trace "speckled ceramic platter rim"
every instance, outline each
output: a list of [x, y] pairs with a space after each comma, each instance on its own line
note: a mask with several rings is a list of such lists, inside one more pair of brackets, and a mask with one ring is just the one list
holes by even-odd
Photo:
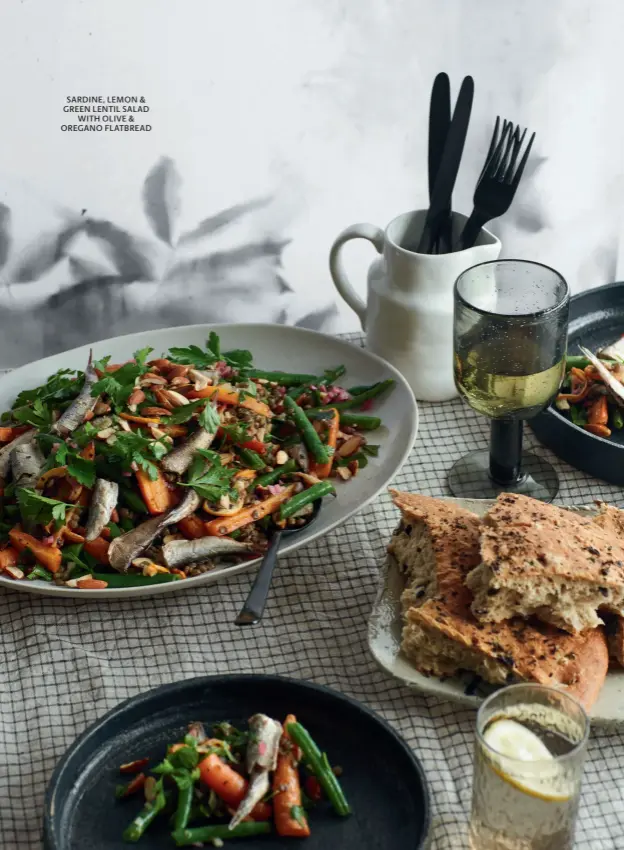
[[[370, 442], [382, 444], [378, 455], [352, 480], [338, 485], [338, 499], [325, 499], [320, 517], [311, 527], [281, 547], [281, 553], [286, 554], [327, 533], [370, 503], [390, 482], [406, 460], [413, 446], [418, 430], [418, 409], [412, 391], [400, 373], [385, 361], [366, 350], [338, 338], [305, 329], [273, 324], [236, 324], [208, 325], [204, 324], [142, 332], [101, 341], [42, 359], [9, 372], [0, 378], [0, 411], [8, 409], [21, 389], [38, 386], [60, 368], [84, 369], [91, 348], [96, 359], [111, 354], [113, 362], [129, 359], [137, 349], [151, 345], [156, 357], [173, 346], [204, 345], [211, 329], [220, 335], [223, 349], [248, 348], [254, 356], [254, 364], [260, 368], [320, 374], [326, 369], [343, 363], [346, 367], [345, 385], [371, 384], [391, 377], [396, 381], [395, 387], [375, 404], [374, 413], [382, 418], [383, 426], [375, 432], [367, 432]], [[182, 581], [128, 589], [82, 590], [53, 585], [42, 581], [16, 581], [0, 575], [0, 587], [55, 597], [97, 598], [104, 600], [141, 597], [184, 591], [215, 582], [257, 566], [259, 558], [224, 568]]]
[[[444, 680], [424, 676], [413, 667], [400, 651], [401, 628], [400, 595], [403, 588], [403, 581], [395, 559], [388, 556], [381, 570], [378, 593], [369, 619], [368, 636], [369, 647], [373, 657], [380, 667], [403, 684], [427, 694], [477, 708], [482, 700], [494, 688], [487, 686], [472, 696], [465, 691], [474, 677], [469, 674]], [[624, 670], [609, 671], [600, 696], [589, 714], [593, 723], [603, 725], [624, 724]], [[448, 498], [443, 500], [454, 503], [481, 516], [494, 504], [494, 500], [481, 500]], [[573, 506], [571, 510], [590, 515], [596, 510], [589, 506]]]

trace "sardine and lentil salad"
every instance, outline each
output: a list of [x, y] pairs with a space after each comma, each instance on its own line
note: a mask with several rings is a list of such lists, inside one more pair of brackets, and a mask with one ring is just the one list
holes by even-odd
[[206, 345], [171, 348], [166, 356], [153, 359], [150, 347], [135, 352], [133, 359], [121, 364], [89, 358], [85, 371], [61, 369], [36, 389], [24, 389], [0, 421], [0, 571], [16, 580], [42, 580], [79, 589], [126, 588], [185, 579], [215, 568], [221, 562], [236, 563], [262, 554], [272, 529], [304, 525], [316, 499], [336, 494], [333, 480], [349, 481], [380, 448], [367, 442], [365, 432], [379, 428], [382, 420], [368, 412], [375, 399], [392, 388], [393, 380], [345, 389], [336, 383], [346, 372], [342, 365], [318, 375], [254, 369], [249, 350], [221, 352], [218, 334], [211, 333]]

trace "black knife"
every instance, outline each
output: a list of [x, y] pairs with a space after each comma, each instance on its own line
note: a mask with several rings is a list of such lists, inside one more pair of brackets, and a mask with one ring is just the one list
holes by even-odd
[[[437, 75], [434, 81], [431, 95], [429, 119], [428, 158], [428, 176], [429, 200], [431, 206], [435, 184], [438, 174], [451, 122], [451, 106], [450, 83], [448, 75], [443, 72]], [[437, 253], [439, 249], [448, 250], [450, 246], [446, 247], [448, 236], [447, 232], [451, 209], [450, 198], [448, 206], [441, 220], [438, 234], [433, 235], [433, 250]]]
[[462, 155], [468, 128], [474, 94], [474, 79], [468, 75], [463, 80], [447, 136], [422, 235], [417, 248], [419, 253], [430, 253], [433, 239], [445, 214], [448, 210]]

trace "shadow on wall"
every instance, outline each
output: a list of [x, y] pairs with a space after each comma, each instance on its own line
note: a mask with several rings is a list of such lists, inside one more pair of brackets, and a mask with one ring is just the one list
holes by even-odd
[[142, 192], [143, 210], [155, 238], [140, 238], [106, 220], [88, 217], [85, 212], [66, 217], [58, 231], [41, 235], [15, 258], [11, 251], [11, 215], [9, 207], [0, 203], [0, 268], [4, 285], [0, 289], [0, 368], [8, 368], [88, 342], [142, 330], [195, 323], [245, 321], [287, 323], [322, 330], [336, 313], [335, 304], [292, 321], [293, 291], [281, 274], [283, 251], [289, 240], [267, 233], [265, 228], [258, 228], [259, 236], [218, 248], [222, 235], [270, 204], [271, 198], [258, 198], [230, 207], [200, 221], [195, 228], [178, 234], [181, 179], [171, 158], [161, 158], [146, 176]]

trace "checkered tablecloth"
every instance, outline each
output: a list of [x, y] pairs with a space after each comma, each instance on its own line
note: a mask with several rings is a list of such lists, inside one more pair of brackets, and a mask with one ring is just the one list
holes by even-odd
[[[409, 690], [378, 671], [367, 650], [367, 619], [375, 596], [380, 566], [397, 514], [385, 495], [340, 528], [279, 562], [270, 603], [261, 627], [243, 631], [231, 625], [249, 587], [250, 575], [239, 576], [220, 584], [142, 601], [101, 603], [49, 599], [0, 590], [1, 653], [0, 678], [0, 846], [6, 850], [39, 850], [43, 793], [58, 758], [87, 726], [122, 700], [165, 683], [206, 674], [232, 672], [267, 672], [315, 681], [348, 693], [382, 715], [400, 732], [420, 758], [429, 781], [433, 810], [430, 850], [459, 850], [467, 846], [467, 823], [470, 803], [474, 712]], [[393, 482], [400, 488], [432, 495], [448, 495], [444, 477], [454, 461], [469, 450], [487, 447], [488, 423], [456, 400], [446, 404], [420, 404], [420, 430], [411, 457]], [[584, 850], [608, 850], [624, 847], [624, 731], [594, 730], [586, 769], [577, 843]], [[525, 442], [554, 463], [560, 475], [559, 503], [587, 503], [598, 496], [622, 504], [621, 488], [605, 485], [562, 464], [527, 435]]]

